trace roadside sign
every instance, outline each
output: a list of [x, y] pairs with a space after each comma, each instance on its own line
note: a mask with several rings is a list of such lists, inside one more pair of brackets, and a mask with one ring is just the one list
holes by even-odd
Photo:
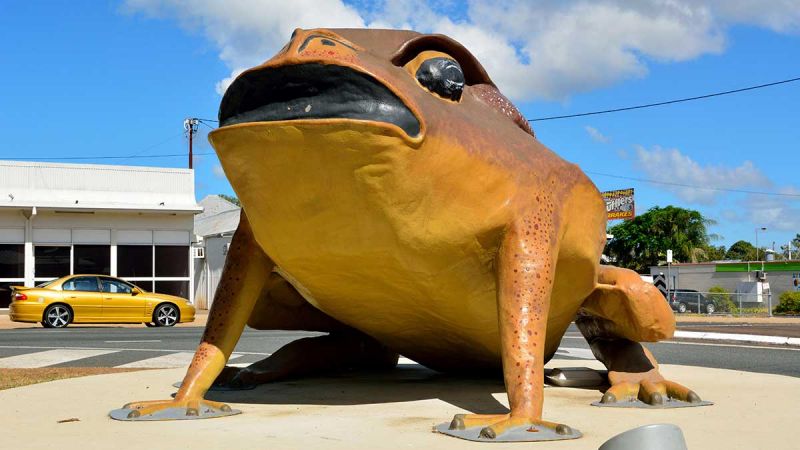
[[673, 251], [671, 250], [667, 250], [667, 254], [666, 258], [667, 263], [672, 263], [673, 261]]
[[625, 219], [631, 219], [635, 217], [634, 189], [632, 188], [619, 190], [602, 192], [606, 204], [608, 220]]
[[667, 291], [666, 277], [663, 273], [659, 273], [653, 276], [653, 283], [656, 288], [660, 291], [665, 298], [668, 296]]

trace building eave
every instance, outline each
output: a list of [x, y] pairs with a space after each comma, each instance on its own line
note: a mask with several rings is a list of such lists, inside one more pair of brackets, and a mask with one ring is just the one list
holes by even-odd
[[203, 208], [197, 205], [193, 206], [147, 206], [139, 204], [131, 205], [109, 204], [83, 204], [77, 205], [73, 204], [43, 203], [0, 203], [0, 209], [31, 209], [35, 207], [40, 211], [59, 211], [81, 213], [98, 211], [111, 212], [134, 212], [157, 213], [183, 213], [198, 214], [202, 212]]

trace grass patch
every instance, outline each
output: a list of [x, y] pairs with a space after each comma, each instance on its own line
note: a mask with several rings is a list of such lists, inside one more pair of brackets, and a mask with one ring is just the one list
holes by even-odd
[[93, 375], [138, 371], [144, 369], [135, 369], [95, 367], [77, 367], [73, 368], [67, 367], [60, 367], [58, 368], [38, 368], [0, 369], [0, 390], [9, 389], [29, 385], [63, 379]]

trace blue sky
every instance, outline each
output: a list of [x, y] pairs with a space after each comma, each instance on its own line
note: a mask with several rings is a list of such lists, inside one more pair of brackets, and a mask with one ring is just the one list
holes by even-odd
[[[270, 57], [285, 42], [294, 26], [375, 26], [406, 27], [449, 34], [464, 42], [482, 60], [495, 80], [529, 118], [577, 113], [703, 94], [800, 76], [800, 1], [760, 2], [746, 0], [666, 2], [578, 1], [509, 1], [496, 8], [486, 0], [436, 2], [436, 8], [423, 0], [374, 1], [296, 0], [291, 2], [184, 0], [76, 1], [5, 1], [0, 4], [0, 132], [3, 136], [0, 159], [96, 156], [78, 162], [186, 167], [186, 157], [145, 157], [149, 155], [186, 154], [187, 143], [181, 129], [184, 117], [216, 118], [218, 104], [230, 75]], [[754, 241], [756, 226], [769, 228], [759, 234], [759, 244], [780, 246], [800, 231], [800, 113], [800, 82], [724, 97], [645, 110], [533, 123], [539, 139], [565, 158], [582, 166], [602, 190], [635, 187], [638, 211], [669, 204], [696, 209], [719, 223], [710, 230], [723, 236], [716, 245], [729, 245], [739, 239]], [[209, 193], [232, 193], [204, 136], [209, 129], [201, 124], [195, 147], [196, 177], [198, 199]], [[599, 173], [698, 186], [690, 188], [614, 178]], [[789, 195], [757, 195], [708, 190], [699, 187], [780, 193]], [[104, 159], [100, 157], [138, 155], [130, 159]]]

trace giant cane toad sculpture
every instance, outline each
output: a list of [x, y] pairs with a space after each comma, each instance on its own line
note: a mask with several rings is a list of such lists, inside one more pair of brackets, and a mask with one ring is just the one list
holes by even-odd
[[[167, 409], [190, 417], [230, 410], [229, 406], [203, 399], [213, 382], [231, 385], [255, 384], [347, 366], [392, 367], [399, 353], [435, 370], [463, 372], [502, 367], [511, 412], [497, 415], [459, 414], [452, 420], [451, 429], [475, 428], [482, 439], [501, 439], [505, 432], [521, 426], [550, 432], [558, 439], [580, 436], [568, 426], [543, 420], [543, 366], [555, 353], [568, 326], [575, 319], [597, 358], [608, 367], [610, 387], [600, 400], [606, 404], [637, 399], [656, 405], [675, 399], [693, 403], [701, 401], [694, 392], [661, 376], [655, 358], [639, 343], [672, 337], [675, 318], [660, 293], [631, 271], [599, 264], [606, 237], [606, 209], [598, 190], [578, 167], [561, 159], [536, 139], [525, 118], [498, 90], [477, 60], [462, 46], [446, 36], [387, 30], [296, 30], [288, 44], [271, 60], [240, 75], [225, 93], [219, 112], [220, 128], [209, 134], [226, 174], [244, 207], [240, 224], [234, 236], [202, 341], [174, 400], [132, 403], [125, 406], [129, 419], [151, 419]], [[257, 329], [329, 331], [329, 335], [294, 341], [266, 359], [243, 369], [224, 367], [246, 324]]]

